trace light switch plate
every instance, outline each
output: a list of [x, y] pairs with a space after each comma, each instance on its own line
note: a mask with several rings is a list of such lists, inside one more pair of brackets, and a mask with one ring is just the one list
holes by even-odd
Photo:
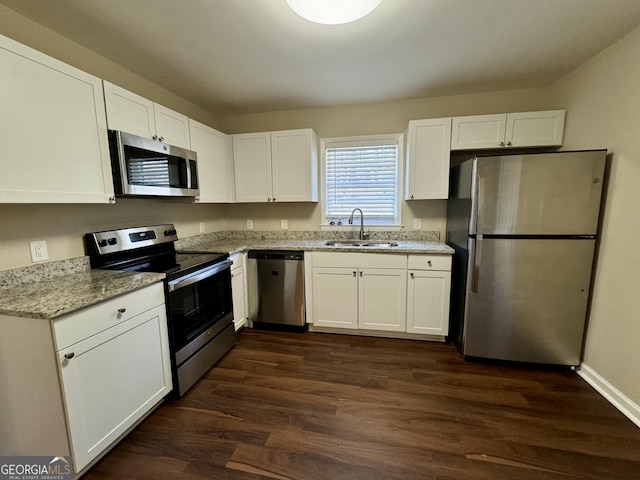
[[43, 261], [48, 259], [48, 253], [47, 244], [45, 240], [36, 241], [30, 242], [30, 246], [32, 262], [38, 262]]
[[200, 233], [204, 233], [205, 231], [205, 223], [203, 222], [199, 222], [199, 231]]
[[284, 230], [288, 229], [288, 220], [286, 219], [282, 219], [281, 222], [281, 228]]
[[421, 218], [414, 218], [413, 221], [413, 229], [415, 230], [419, 230], [422, 228], [421, 225]]
[[253, 224], [253, 220], [249, 219], [247, 221], [247, 229], [252, 230], [254, 228]]

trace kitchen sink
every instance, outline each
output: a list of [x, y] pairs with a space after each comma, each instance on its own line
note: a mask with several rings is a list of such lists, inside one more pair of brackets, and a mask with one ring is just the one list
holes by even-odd
[[325, 242], [325, 246], [340, 246], [363, 247], [371, 247], [378, 248], [391, 247], [395, 247], [399, 245], [395, 242], [386, 242], [372, 241], [354, 240], [349, 241], [329, 241]]

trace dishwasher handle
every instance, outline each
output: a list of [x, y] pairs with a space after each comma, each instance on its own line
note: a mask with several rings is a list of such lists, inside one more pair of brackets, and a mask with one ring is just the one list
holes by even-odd
[[304, 252], [300, 251], [291, 251], [269, 250], [250, 250], [248, 253], [248, 258], [259, 259], [287, 260], [300, 261], [304, 261]]

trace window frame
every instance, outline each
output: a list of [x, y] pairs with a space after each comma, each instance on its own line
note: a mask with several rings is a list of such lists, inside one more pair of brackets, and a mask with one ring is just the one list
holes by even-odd
[[404, 133], [399, 133], [388, 134], [353, 136], [321, 138], [320, 155], [320, 184], [321, 226], [321, 230], [359, 229], [359, 219], [355, 221], [353, 226], [347, 224], [347, 217], [343, 221], [343, 225], [331, 225], [327, 219], [326, 162], [326, 148], [344, 147], [395, 143], [398, 149], [396, 191], [396, 214], [394, 223], [367, 223], [367, 212], [364, 210], [364, 225], [373, 230], [398, 230], [402, 228], [402, 209], [404, 181]]

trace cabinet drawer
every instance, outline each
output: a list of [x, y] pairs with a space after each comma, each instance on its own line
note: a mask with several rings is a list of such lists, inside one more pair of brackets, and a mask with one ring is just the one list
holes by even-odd
[[415, 270], [432, 270], [451, 271], [451, 255], [408, 255], [408, 268]]
[[[163, 284], [161, 282], [106, 301], [53, 321], [53, 332], [56, 344], [56, 350], [60, 350], [123, 322], [152, 308], [164, 303], [164, 291]], [[121, 314], [120, 310], [124, 310]]]
[[407, 268], [407, 258], [406, 254], [382, 253], [367, 253], [345, 252], [313, 252], [313, 267], [329, 267], [374, 268]]

